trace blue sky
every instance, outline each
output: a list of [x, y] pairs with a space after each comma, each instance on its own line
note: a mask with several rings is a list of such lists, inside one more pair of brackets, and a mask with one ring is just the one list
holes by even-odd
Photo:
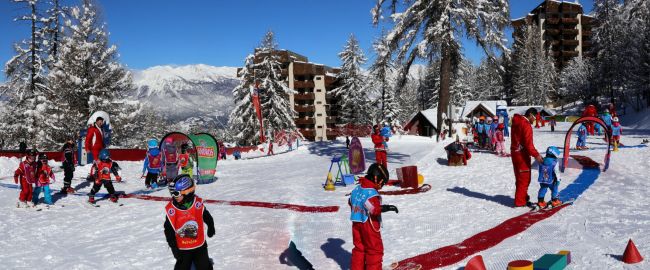
[[[259, 42], [268, 29], [272, 29], [281, 48], [289, 49], [308, 57], [311, 61], [338, 67], [340, 63], [337, 55], [352, 32], [358, 39], [371, 60], [371, 44], [381, 31], [381, 24], [378, 29], [372, 26], [370, 12], [375, 0], [224, 0], [187, 0], [183, 1], [161, 0], [99, 0], [110, 34], [111, 41], [118, 46], [122, 62], [132, 69], [142, 69], [157, 65], [180, 65], [201, 63], [218, 66], [241, 66], [245, 57]], [[12, 44], [29, 36], [29, 27], [27, 23], [14, 22], [13, 18], [26, 11], [7, 0], [0, 0], [0, 63], [4, 64], [13, 56]], [[542, 1], [540, 0], [511, 0], [511, 18], [522, 17]], [[470, 41], [464, 41], [464, 54], [475, 62], [479, 62], [484, 53]], [[581, 0], [586, 12], [591, 12], [593, 0]], [[65, 3], [77, 3], [77, 0], [61, 0]], [[510, 39], [510, 30], [505, 36]], [[4, 80], [4, 72], [0, 79]]]

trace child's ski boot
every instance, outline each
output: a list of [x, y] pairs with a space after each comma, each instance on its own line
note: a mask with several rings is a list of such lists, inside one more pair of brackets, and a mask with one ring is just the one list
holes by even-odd
[[558, 198], [554, 198], [553, 200], [552, 198], [551, 205], [553, 207], [557, 207], [561, 205], [562, 205], [562, 200], [561, 202]]
[[111, 195], [110, 200], [111, 202], [116, 203], [118, 202], [118, 197], [115, 195]]
[[538, 198], [538, 203], [536, 205], [538, 209], [544, 209], [548, 206], [546, 202], [545, 203], [544, 198]]
[[75, 193], [75, 189], [71, 187], [68, 187], [66, 191], [68, 194], [72, 194]]
[[94, 205], [96, 201], [95, 200], [94, 196], [92, 195], [90, 195], [88, 200], [88, 204], [89, 203]]

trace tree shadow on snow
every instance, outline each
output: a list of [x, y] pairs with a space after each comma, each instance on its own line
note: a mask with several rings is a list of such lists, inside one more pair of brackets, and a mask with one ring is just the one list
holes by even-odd
[[469, 190], [463, 187], [455, 187], [447, 190], [448, 191], [464, 195], [469, 197], [481, 199], [491, 201], [500, 204], [504, 206], [511, 207], [513, 206], [514, 198], [509, 196], [503, 195], [488, 195], [481, 193]]
[[280, 263], [285, 265], [294, 266], [301, 270], [314, 270], [313, 266], [302, 254], [297, 248], [294, 242], [291, 240], [287, 249], [280, 254], [279, 259]]
[[312, 155], [313, 154], [320, 156], [327, 156], [331, 157], [335, 155], [340, 156], [348, 153], [348, 149], [346, 148], [344, 144], [338, 141], [324, 141], [322, 142], [312, 142], [308, 145], [308, 149]]
[[328, 238], [326, 243], [320, 246], [327, 258], [330, 258], [337, 262], [341, 270], [346, 270], [350, 268], [351, 256], [353, 255], [348, 251], [343, 248], [344, 240], [337, 238]]
[[[53, 190], [54, 194], [52, 196], [52, 201], [53, 205], [55, 203], [60, 199], [69, 195], [70, 194], [63, 194], [61, 193], [57, 190]], [[75, 186], [74, 185], [74, 190], [77, 191], [90, 186], [91, 184], [91, 182], [87, 181], [85, 179], [83, 180]]]

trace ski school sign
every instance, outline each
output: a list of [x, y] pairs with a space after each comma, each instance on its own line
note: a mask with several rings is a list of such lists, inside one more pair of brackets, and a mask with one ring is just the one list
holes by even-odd
[[188, 144], [187, 153], [193, 158], [191, 158], [196, 164], [196, 169], [194, 172], [198, 174], [194, 176], [199, 184], [205, 184], [213, 182], [216, 171], [217, 163], [217, 154], [219, 151], [217, 140], [211, 135], [207, 133], [201, 133], [188, 135], [178, 132], [174, 132], [166, 135], [161, 139], [161, 142], [166, 141], [169, 137], [179, 150], [183, 144]]

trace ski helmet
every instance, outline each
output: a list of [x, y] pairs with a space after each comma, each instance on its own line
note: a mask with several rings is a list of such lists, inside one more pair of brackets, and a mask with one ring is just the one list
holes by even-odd
[[559, 158], [557, 157], [559, 157], [561, 153], [559, 149], [558, 148], [554, 146], [550, 146], [549, 148], [548, 146], [546, 153], [547, 157]]
[[106, 161], [110, 158], [110, 154], [108, 150], [109, 149], [104, 149], [100, 151], [99, 155], [99, 159], [102, 161]]
[[173, 139], [172, 137], [168, 137], [165, 139], [165, 143], [170, 144], [172, 144], [174, 140]]
[[389, 173], [385, 166], [384, 166], [380, 164], [374, 163], [368, 169], [366, 176], [367, 179], [373, 182], [382, 186], [386, 184], [388, 182], [389, 178]]
[[499, 123], [497, 127], [499, 129], [504, 129], [505, 127], [503, 123]]
[[38, 161], [47, 161], [48, 159], [47, 155], [45, 154], [47, 153], [40, 153], [38, 156]]
[[38, 151], [35, 149], [31, 149], [27, 151], [27, 156], [29, 157], [36, 158], [38, 154]]
[[619, 118], [617, 117], [613, 117], [612, 120], [614, 122], [619, 122]]
[[157, 139], [153, 138], [151, 139], [149, 139], [147, 143], [149, 149], [157, 148], [160, 146], [158, 146], [159, 144]]
[[485, 116], [481, 116], [480, 115], [479, 120], [483, 120], [484, 121], [485, 120]]
[[193, 194], [195, 190], [195, 186], [194, 181], [189, 174], [182, 174], [178, 176], [173, 180], [174, 185], [174, 189], [170, 192], [173, 197], [177, 197], [181, 195], [188, 195]]
[[181, 150], [184, 154], [189, 148], [189, 147], [188, 143], [183, 143], [181, 146]]

